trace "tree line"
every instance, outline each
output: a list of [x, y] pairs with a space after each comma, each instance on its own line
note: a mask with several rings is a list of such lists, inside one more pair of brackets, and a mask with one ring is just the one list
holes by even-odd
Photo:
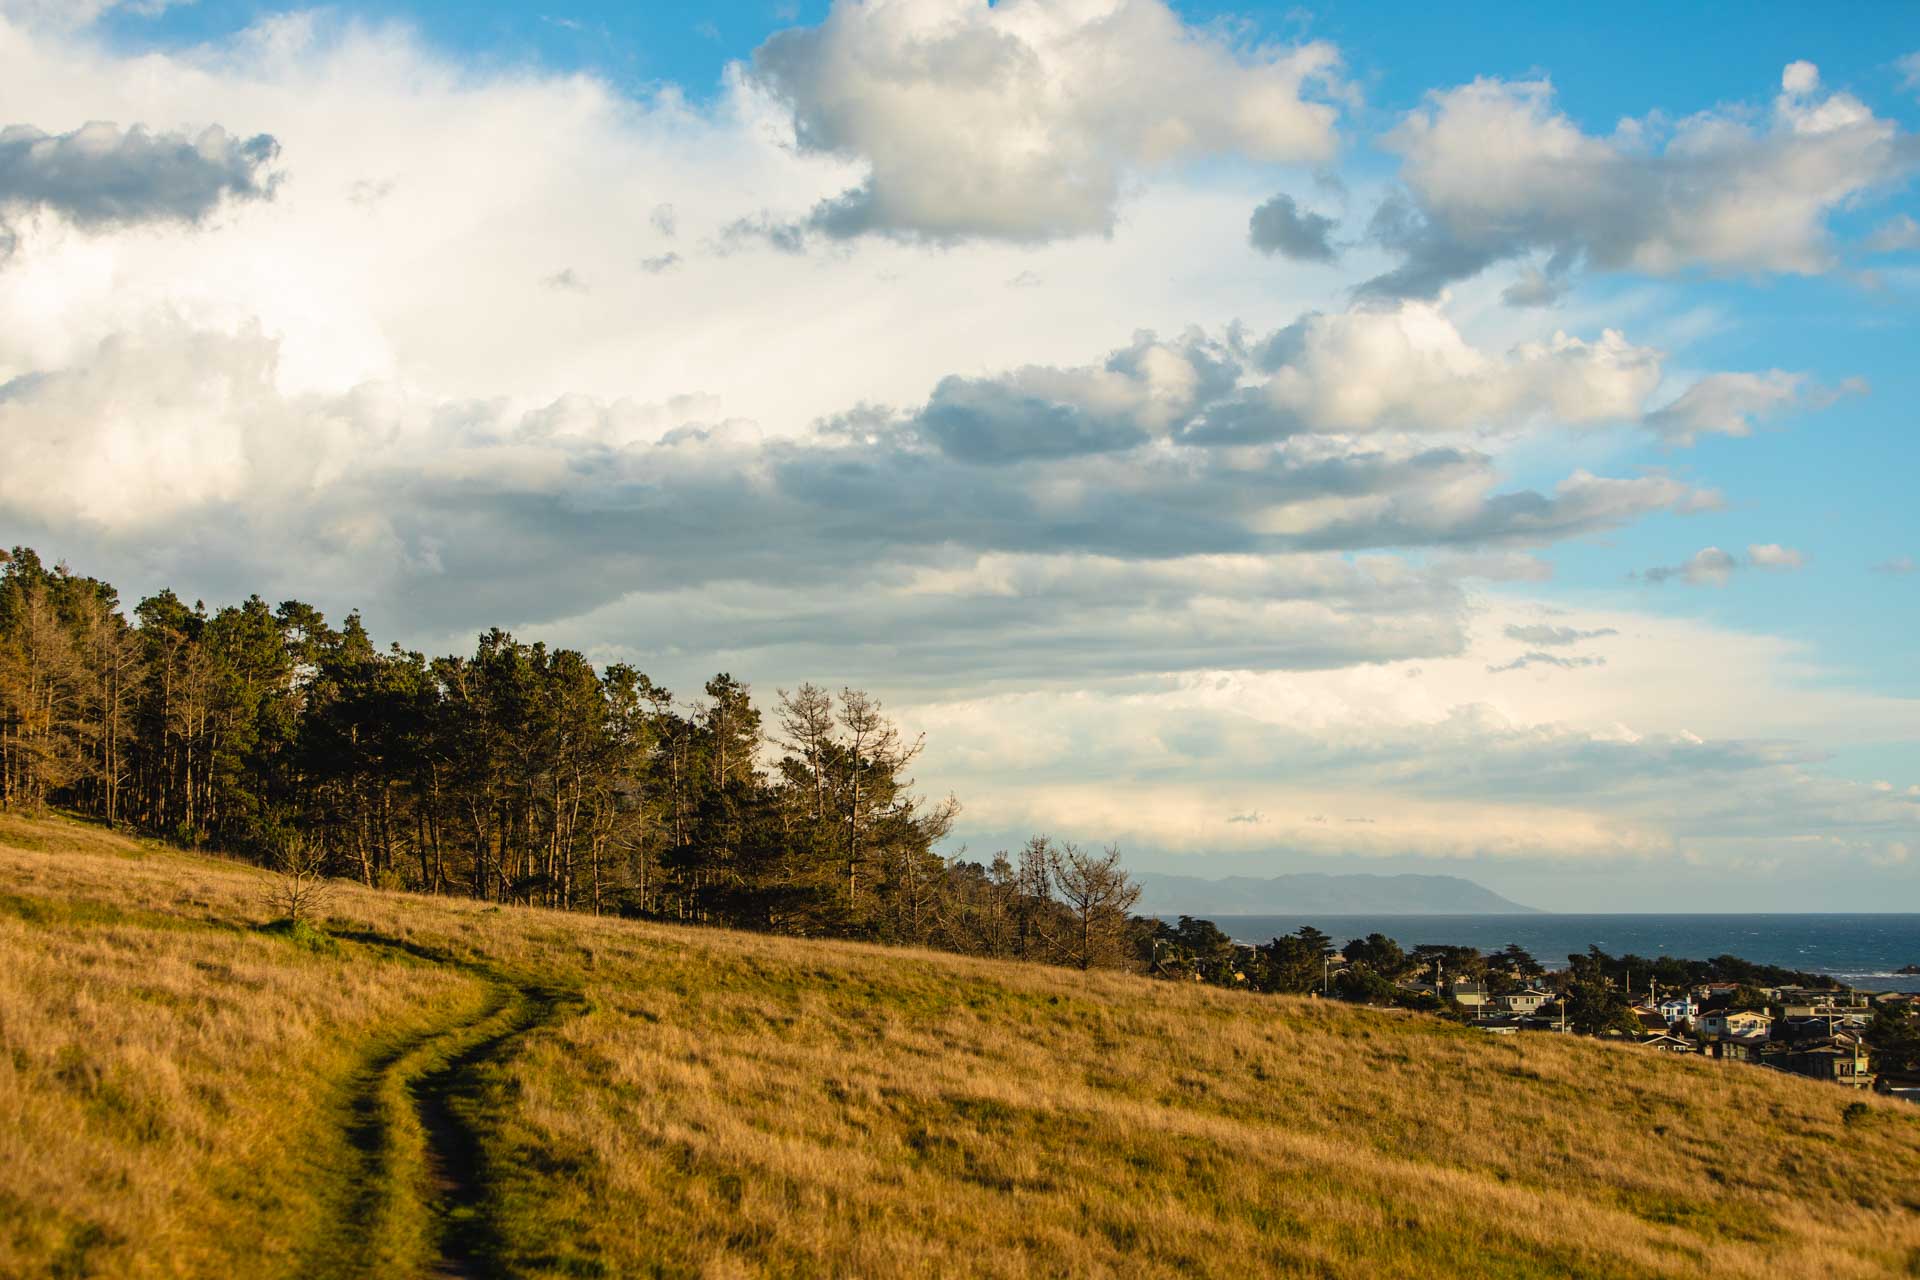
[[270, 606], [258, 596], [212, 610], [163, 589], [124, 612], [115, 588], [18, 548], [0, 555], [0, 808], [34, 810], [54, 803], [185, 845], [272, 860], [295, 846], [333, 875], [367, 884], [562, 909], [728, 925], [799, 935], [852, 937], [1089, 967], [1137, 964], [1145, 924], [1131, 917], [1139, 895], [1114, 849], [1092, 850], [1042, 837], [982, 862], [940, 854], [959, 802], [920, 795], [909, 772], [925, 741], [905, 734], [869, 693], [802, 685], [761, 706], [746, 683], [722, 672], [684, 703], [629, 664], [596, 666], [578, 651], [519, 641], [499, 628], [481, 634], [471, 655], [436, 657], [373, 641], [356, 613], [335, 626], [299, 600]]
[[[479, 635], [472, 655], [429, 658], [396, 645], [378, 647], [354, 613], [337, 626], [298, 600], [270, 606], [257, 596], [212, 611], [164, 589], [123, 612], [116, 589], [18, 548], [0, 554], [0, 810], [60, 806], [182, 844], [277, 862], [297, 853], [301, 873], [506, 903], [898, 943], [1084, 967], [1113, 966], [1252, 991], [1305, 993], [1447, 1011], [1444, 993], [1408, 991], [1405, 978], [1444, 975], [1482, 979], [1494, 995], [1545, 973], [1520, 947], [1486, 955], [1462, 946], [1402, 947], [1377, 933], [1344, 945], [1309, 927], [1259, 946], [1237, 944], [1208, 920], [1136, 918], [1139, 893], [1113, 847], [1095, 850], [1041, 836], [980, 862], [941, 854], [959, 802], [921, 796], [909, 771], [926, 744], [903, 733], [869, 693], [802, 684], [761, 709], [748, 685], [722, 672], [685, 703], [628, 664], [594, 665], [578, 651], [521, 642], [498, 628]], [[1553, 977], [1583, 1024], [1621, 1022], [1626, 992], [1712, 981], [1819, 986], [1831, 980], [1720, 956], [1712, 961], [1608, 956], [1595, 949]]]

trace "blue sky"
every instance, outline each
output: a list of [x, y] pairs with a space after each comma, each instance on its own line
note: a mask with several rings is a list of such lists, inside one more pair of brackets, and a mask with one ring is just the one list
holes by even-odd
[[41, 131], [1, 153], [0, 460], [18, 478], [57, 460], [92, 478], [84, 488], [0, 480], [0, 532], [141, 590], [300, 592], [413, 644], [446, 649], [493, 621], [640, 664], [680, 688], [725, 665], [767, 689], [805, 678], [873, 687], [932, 742], [927, 778], [961, 793], [969, 848], [1040, 830], [1125, 844], [1138, 865], [1186, 871], [1370, 867], [1454, 871], [1541, 906], [1629, 908], [1649, 875], [1750, 907], [1920, 908], [1920, 525], [1911, 496], [1920, 377], [1920, 17], [1894, 4], [1831, 15], [1790, 5], [1314, 9], [1151, 0], [888, 0], [734, 4], [172, 3], [0, 1], [11, 125]]
[[[1799, 58], [1814, 58], [1831, 81], [1862, 91], [1892, 91], [1901, 77], [1893, 62], [1912, 47], [1917, 19], [1898, 5], [1861, 6], [1842, 24], [1816, 9], [1793, 4], [1611, 4], [1598, 22], [1569, 7], [1516, 8], [1479, 16], [1411, 2], [1344, 11], [1286, 4], [1179, 3], [1171, 6], [1190, 21], [1242, 27], [1256, 39], [1322, 38], [1338, 43], [1374, 108], [1390, 111], [1412, 106], [1426, 90], [1483, 75], [1522, 77], [1545, 72], [1555, 79], [1566, 111], [1595, 126], [1657, 106], [1679, 113], [1752, 96], [1754, 81]], [[826, 0], [780, 0], [736, 4], [691, 2], [521, 4], [499, 0], [429, 3], [384, 0], [326, 6], [342, 13], [412, 24], [431, 42], [466, 60], [515, 63], [526, 61], [616, 76], [631, 89], [667, 81], [700, 98], [714, 93], [727, 62], [748, 57], [773, 29], [817, 24], [829, 10]], [[196, 0], [149, 17], [135, 10], [108, 14], [103, 29], [129, 48], [220, 39], [288, 6], [245, 0]]]

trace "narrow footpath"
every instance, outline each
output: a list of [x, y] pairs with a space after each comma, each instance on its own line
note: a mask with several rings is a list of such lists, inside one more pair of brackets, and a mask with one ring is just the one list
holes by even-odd
[[352, 1174], [353, 1192], [331, 1239], [319, 1244], [310, 1274], [333, 1276], [429, 1276], [481, 1280], [502, 1275], [500, 1242], [488, 1213], [489, 1183], [480, 1132], [485, 1120], [484, 1076], [487, 1066], [511, 1056], [522, 1037], [561, 1018], [581, 1004], [577, 994], [519, 981], [495, 971], [371, 934], [353, 934], [347, 940], [459, 968], [477, 981], [472, 1004], [461, 1013], [384, 1048], [364, 1064], [351, 1085], [347, 1138], [361, 1166]]

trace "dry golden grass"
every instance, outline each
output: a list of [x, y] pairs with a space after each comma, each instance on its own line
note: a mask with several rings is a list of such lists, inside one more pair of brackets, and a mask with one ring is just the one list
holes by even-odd
[[[581, 994], [476, 1067], [462, 1114], [482, 1136], [488, 1259], [507, 1275], [712, 1275], [1890, 1276], [1920, 1274], [1920, 1109], [1876, 1100], [1849, 1124], [1850, 1091], [1757, 1070], [1549, 1036], [1498, 1039], [1423, 1017], [896, 950], [644, 925], [342, 889], [332, 906], [337, 954], [261, 934], [258, 872], [138, 846], [72, 824], [0, 822], [0, 1039], [0, 1274], [190, 1275], [245, 1274], [391, 1274], [431, 1262], [432, 1226], [402, 1194], [380, 1201], [352, 1123], [371, 1069], [434, 1028], [470, 1022], [502, 984]], [[418, 1179], [402, 1133], [381, 1176]]]

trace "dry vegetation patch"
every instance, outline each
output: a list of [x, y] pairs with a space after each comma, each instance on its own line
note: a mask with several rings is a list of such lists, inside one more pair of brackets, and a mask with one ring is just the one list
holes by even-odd
[[1500, 1040], [1424, 1017], [933, 954], [599, 920], [341, 888], [319, 948], [261, 932], [260, 874], [55, 824], [0, 823], [0, 915], [1, 1273], [215, 1274], [237, 1257], [251, 1274], [373, 1273], [373, 1264], [337, 1250], [357, 1158], [344, 1116], [370, 1061], [487, 999], [480, 973], [569, 994], [563, 1008], [475, 1066], [463, 1113], [476, 1133], [490, 1259], [508, 1274], [547, 1275], [1621, 1275], [1904, 1275], [1920, 1256], [1920, 1114], [1880, 1100], [1843, 1122], [1849, 1092], [1757, 1070], [1544, 1036]]

